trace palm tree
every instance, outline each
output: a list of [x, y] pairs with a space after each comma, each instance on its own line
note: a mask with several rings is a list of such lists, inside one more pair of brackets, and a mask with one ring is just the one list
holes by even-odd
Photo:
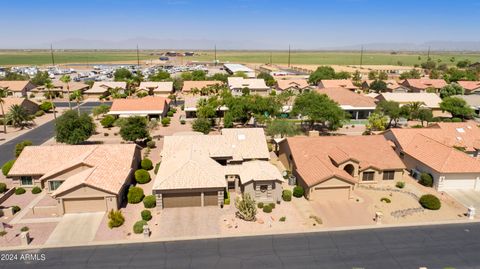
[[71, 110], [72, 109], [71, 105], [70, 96], [70, 89], [69, 84], [71, 81], [71, 77], [68, 75], [64, 75], [59, 79], [64, 83], [66, 83], [67, 88], [68, 100], [69, 109]]
[[4, 132], [5, 134], [7, 133], [6, 124], [7, 121], [6, 120], [3, 104], [5, 103], [4, 99], [6, 96], [7, 95], [6, 88], [0, 88], [0, 105], [3, 121]]
[[77, 109], [79, 117], [80, 115], [80, 106], [79, 102], [83, 100], [83, 96], [81, 91], [80, 90], [76, 90], [72, 92], [71, 98], [75, 100], [77, 104]]
[[6, 120], [12, 123], [12, 125], [16, 127], [20, 127], [23, 129], [25, 122], [31, 121], [32, 119], [31, 115], [21, 106], [19, 105], [12, 105], [6, 117]]
[[44, 86], [47, 91], [49, 98], [50, 102], [52, 105], [53, 113], [55, 121], [56, 121], [56, 112], [55, 105], [53, 103], [53, 94], [52, 90], [54, 87], [54, 86], [49, 78], [45, 82]]

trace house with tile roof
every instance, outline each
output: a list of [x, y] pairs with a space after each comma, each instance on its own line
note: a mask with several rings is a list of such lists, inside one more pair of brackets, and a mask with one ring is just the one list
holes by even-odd
[[84, 83], [72, 81], [68, 83], [69, 84], [59, 81], [54, 81], [53, 83], [52, 81], [53, 88], [49, 90], [46, 89], [44, 85], [39, 86], [31, 90], [32, 91], [30, 92], [34, 94], [36, 98], [41, 97], [45, 97], [45, 94], [49, 91], [50, 91], [56, 94], [57, 96], [64, 95], [64, 97], [68, 97], [69, 92], [70, 94], [77, 90], [82, 92], [82, 93], [89, 89], [89, 85], [88, 85]]
[[[408, 92], [409, 90], [410, 89], [400, 84], [395, 80], [394, 79], [390, 79], [388, 80], [384, 80], [387, 86], [387, 92], [394, 92], [392, 93], [399, 92]], [[362, 89], [366, 90], [370, 89], [370, 84], [376, 80], [367, 80], [362, 83]]]
[[351, 119], [359, 120], [360, 119], [366, 119], [375, 111], [376, 107], [375, 99], [362, 94], [356, 93], [344, 88], [318, 88], [316, 91], [321, 94], [324, 94], [334, 101], [337, 102], [342, 109], [343, 110], [351, 115]]
[[192, 89], [196, 89], [199, 91], [200, 91], [204, 88], [209, 87], [216, 85], [224, 85], [224, 83], [220, 81], [185, 81], [184, 80], [182, 89], [181, 93], [185, 95], [192, 94]]
[[480, 93], [480, 81], [457, 81], [456, 83], [463, 87], [465, 90], [465, 94], [476, 94]]
[[95, 82], [92, 87], [84, 92], [84, 93], [87, 97], [94, 98], [106, 97], [106, 96], [110, 95], [110, 90], [118, 90], [119, 93], [124, 93], [126, 89], [128, 83], [121, 81], [116, 82], [112, 81], [103, 81], [101, 82]]
[[242, 93], [244, 89], [248, 89], [252, 95], [255, 94], [266, 96], [270, 93], [270, 87], [267, 86], [264, 79], [252, 78], [244, 79], [246, 78], [240, 77], [228, 77], [228, 85], [233, 95], [242, 95]]
[[269, 162], [270, 157], [263, 129], [259, 128], [230, 129], [224, 128], [219, 135], [205, 135], [198, 133], [183, 133], [165, 137], [163, 148], [161, 153], [162, 161], [155, 179], [152, 192], [157, 197], [157, 208], [161, 208], [196, 206], [222, 206], [226, 191], [238, 194], [247, 193], [258, 202], [278, 202], [281, 198], [283, 177], [275, 166]]
[[173, 82], [169, 81], [165, 82], [141, 82], [137, 91], [137, 93], [145, 93], [148, 95], [152, 95], [156, 96], [167, 97], [172, 93], [173, 93]]
[[307, 80], [308, 79], [279, 79], [275, 82], [277, 83], [276, 88], [279, 93], [280, 93], [284, 91], [290, 91], [295, 94], [299, 94], [303, 92], [311, 90], [313, 87], [310, 86]]
[[27, 95], [31, 90], [35, 88], [34, 84], [27, 80], [25, 81], [0, 81], [0, 88], [5, 88], [7, 91], [7, 95], [14, 97], [27, 97]]
[[114, 99], [112, 105], [108, 114], [120, 117], [124, 117], [139, 116], [150, 118], [156, 118], [160, 119], [166, 116], [169, 109], [170, 99], [164, 97], [156, 96], [147, 96], [142, 98], [122, 99]]
[[442, 79], [436, 79], [423, 78], [419, 79], [406, 79], [400, 84], [410, 89], [409, 92], [427, 92], [431, 90], [436, 93], [438, 93], [440, 89], [447, 85], [447, 83]]
[[402, 179], [405, 166], [384, 137], [374, 135], [372, 136], [335, 136], [313, 137], [290, 137], [279, 143], [279, 159], [283, 164], [296, 178], [298, 184], [304, 187], [306, 198], [313, 200], [348, 200], [351, 196], [351, 192], [357, 184], [380, 184], [395, 181]]
[[440, 107], [440, 102], [441, 104], [442, 100], [436, 93], [420, 92], [388, 92], [379, 94], [374, 98], [380, 101], [384, 100], [389, 101], [394, 101], [400, 104], [400, 106], [406, 105], [415, 102], [420, 102], [424, 108], [427, 108], [431, 110], [434, 117], [451, 117], [451, 113], [442, 111]]
[[[14, 97], [5, 97], [7, 98], [3, 98], [3, 102], [2, 106], [5, 113], [6, 114], [10, 111], [11, 107], [15, 105], [18, 105], [24, 108], [28, 113], [32, 115], [36, 112], [37, 112], [39, 108], [38, 104], [26, 98]], [[2, 117], [1, 113], [0, 117]]]
[[352, 80], [348, 79], [333, 79], [331, 80], [322, 80], [318, 83], [318, 87], [321, 88], [344, 88], [349, 90], [354, 91], [358, 89], [358, 87], [353, 84]]
[[57, 206], [59, 214], [70, 213], [97, 212], [103, 212], [119, 208], [132, 181], [134, 171], [136, 170], [140, 161], [140, 148], [134, 144], [117, 144], [115, 145], [63, 145], [41, 146], [29, 146], [25, 148], [15, 162], [8, 175], [12, 180], [14, 186], [30, 189], [36, 186], [40, 187], [58, 201]]

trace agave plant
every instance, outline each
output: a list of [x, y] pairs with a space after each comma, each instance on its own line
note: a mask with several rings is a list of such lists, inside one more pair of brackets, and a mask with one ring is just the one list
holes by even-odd
[[252, 197], [248, 194], [242, 194], [242, 198], [237, 197], [235, 201], [235, 205], [238, 210], [236, 213], [236, 216], [246, 221], [255, 221], [256, 217], [257, 209], [255, 200], [251, 198]]

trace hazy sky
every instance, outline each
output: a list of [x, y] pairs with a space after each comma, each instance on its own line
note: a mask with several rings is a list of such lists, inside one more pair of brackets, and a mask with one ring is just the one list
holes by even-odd
[[272, 48], [285, 47], [290, 43], [296, 47], [306, 49], [374, 43], [421, 43], [429, 41], [480, 41], [480, 0], [376, 0], [330, 0], [326, 1], [278, 0], [220, 0], [216, 1], [196, 0], [84, 0], [80, 1], [54, 0], [0, 0], [0, 48], [27, 48], [44, 47], [51, 43], [65, 44], [65, 40], [76, 39], [117, 42], [127, 39], [193, 40], [207, 44], [216, 43], [221, 47], [238, 43], [240, 48], [246, 44], [260, 48]]

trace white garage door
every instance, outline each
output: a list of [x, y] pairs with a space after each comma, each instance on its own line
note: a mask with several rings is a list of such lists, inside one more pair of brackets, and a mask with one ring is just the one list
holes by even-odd
[[443, 185], [441, 189], [442, 190], [453, 190], [457, 189], [462, 190], [471, 190], [475, 188], [475, 179], [446, 179], [443, 181]]

